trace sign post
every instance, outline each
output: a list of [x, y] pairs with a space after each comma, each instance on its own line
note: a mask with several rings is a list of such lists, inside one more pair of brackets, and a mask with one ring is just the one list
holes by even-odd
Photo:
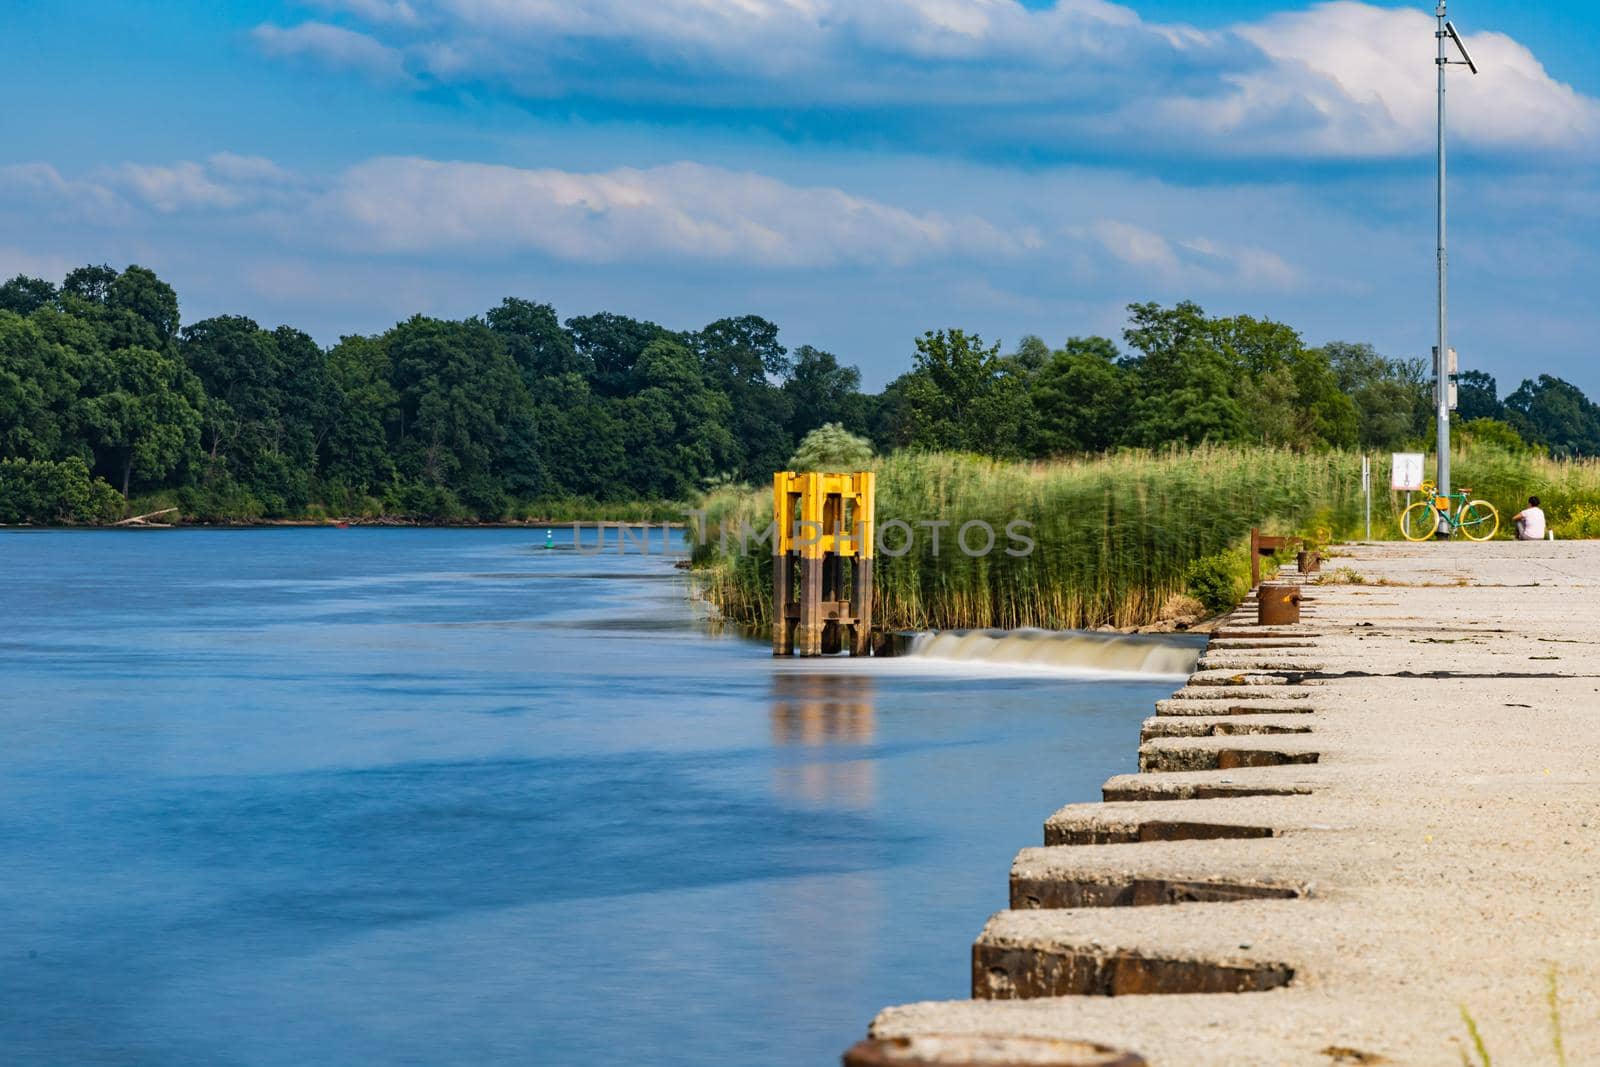
[[1371, 541], [1372, 537], [1371, 512], [1371, 505], [1372, 495], [1370, 457], [1364, 454], [1362, 458], [1362, 486], [1365, 502], [1365, 520], [1366, 540]]
[[1403, 491], [1407, 493], [1407, 507], [1411, 505], [1410, 494], [1421, 489], [1424, 481], [1424, 453], [1393, 453], [1391, 460], [1391, 489], [1395, 491]]

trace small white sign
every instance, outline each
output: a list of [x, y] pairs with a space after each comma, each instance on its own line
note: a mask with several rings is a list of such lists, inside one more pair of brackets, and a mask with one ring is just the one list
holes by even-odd
[[1398, 491], [1415, 491], [1421, 489], [1424, 479], [1424, 453], [1393, 453], [1392, 460], [1391, 489]]

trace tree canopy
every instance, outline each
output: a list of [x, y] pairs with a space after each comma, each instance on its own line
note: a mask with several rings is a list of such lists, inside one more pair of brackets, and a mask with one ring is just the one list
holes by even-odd
[[[1011, 352], [959, 327], [926, 332], [909, 347], [910, 369], [876, 393], [862, 392], [860, 371], [811, 344], [787, 347], [776, 324], [757, 315], [735, 315], [683, 332], [609, 311], [563, 319], [550, 304], [511, 296], [481, 316], [460, 321], [414, 316], [377, 335], [345, 337], [327, 349], [299, 330], [226, 314], [182, 325], [177, 294], [148, 268], [90, 265], [69, 272], [60, 284], [20, 275], [0, 285], [0, 450], [15, 515], [101, 514], [117, 494], [175, 493], [190, 515], [238, 518], [300, 514], [309, 509], [398, 512], [422, 518], [497, 517], [533, 500], [685, 500], [706, 486], [730, 480], [758, 482], [802, 456], [809, 463], [900, 448], [953, 450], [1015, 459], [1212, 443], [1262, 444], [1300, 450], [1418, 446], [1431, 437], [1431, 391], [1421, 360], [1384, 356], [1365, 343], [1334, 341], [1313, 348], [1286, 324], [1244, 315], [1214, 317], [1194, 303], [1132, 305], [1120, 343], [1101, 336], [1071, 336], [1058, 347], [1025, 335]], [[1460, 418], [1478, 438], [1569, 455], [1600, 455], [1600, 409], [1570, 383], [1545, 375], [1524, 382], [1502, 401], [1492, 376], [1471, 370], [1459, 376]]]

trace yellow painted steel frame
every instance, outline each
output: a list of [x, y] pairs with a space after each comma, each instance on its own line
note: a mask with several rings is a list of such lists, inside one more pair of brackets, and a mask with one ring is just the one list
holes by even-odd
[[[839, 650], [848, 631], [852, 655], [866, 654], [870, 647], [872, 564], [874, 554], [875, 476], [873, 472], [833, 473], [783, 471], [774, 474], [774, 563], [773, 646], [775, 655], [816, 655]], [[853, 580], [848, 600], [845, 595], [843, 562], [849, 561]], [[794, 561], [799, 560], [799, 597], [795, 598]]]

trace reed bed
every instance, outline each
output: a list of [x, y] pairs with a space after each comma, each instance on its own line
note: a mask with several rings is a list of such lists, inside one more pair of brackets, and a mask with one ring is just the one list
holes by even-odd
[[[876, 565], [875, 623], [891, 629], [1132, 627], [1155, 621], [1169, 596], [1186, 592], [1186, 572], [1196, 560], [1222, 556], [1243, 568], [1249, 529], [1322, 538], [1360, 537], [1364, 532], [1359, 453], [1216, 447], [1164, 452], [1127, 452], [1082, 459], [1016, 464], [957, 454], [901, 452], [876, 461], [879, 532], [894, 518], [909, 524], [917, 534], [908, 553], [896, 558], [884, 549], [904, 544], [903, 531], [880, 536]], [[709, 599], [730, 619], [761, 626], [770, 623], [771, 546], [760, 543], [741, 553], [736, 532], [741, 524], [762, 531], [772, 518], [771, 491], [722, 489], [703, 502], [707, 526], [694, 555]], [[1560, 536], [1563, 519], [1600, 506], [1600, 464], [1549, 459], [1469, 446], [1454, 458], [1456, 479], [1500, 507], [1506, 524], [1528, 494], [1540, 494]], [[1404, 495], [1387, 492], [1387, 457], [1374, 457], [1374, 537], [1396, 538]], [[958, 528], [975, 519], [988, 523], [998, 535], [993, 551], [970, 557], [955, 544]], [[1007, 524], [1024, 521], [1036, 546], [1028, 555], [1008, 555]], [[936, 555], [925, 523], [945, 521]]]

